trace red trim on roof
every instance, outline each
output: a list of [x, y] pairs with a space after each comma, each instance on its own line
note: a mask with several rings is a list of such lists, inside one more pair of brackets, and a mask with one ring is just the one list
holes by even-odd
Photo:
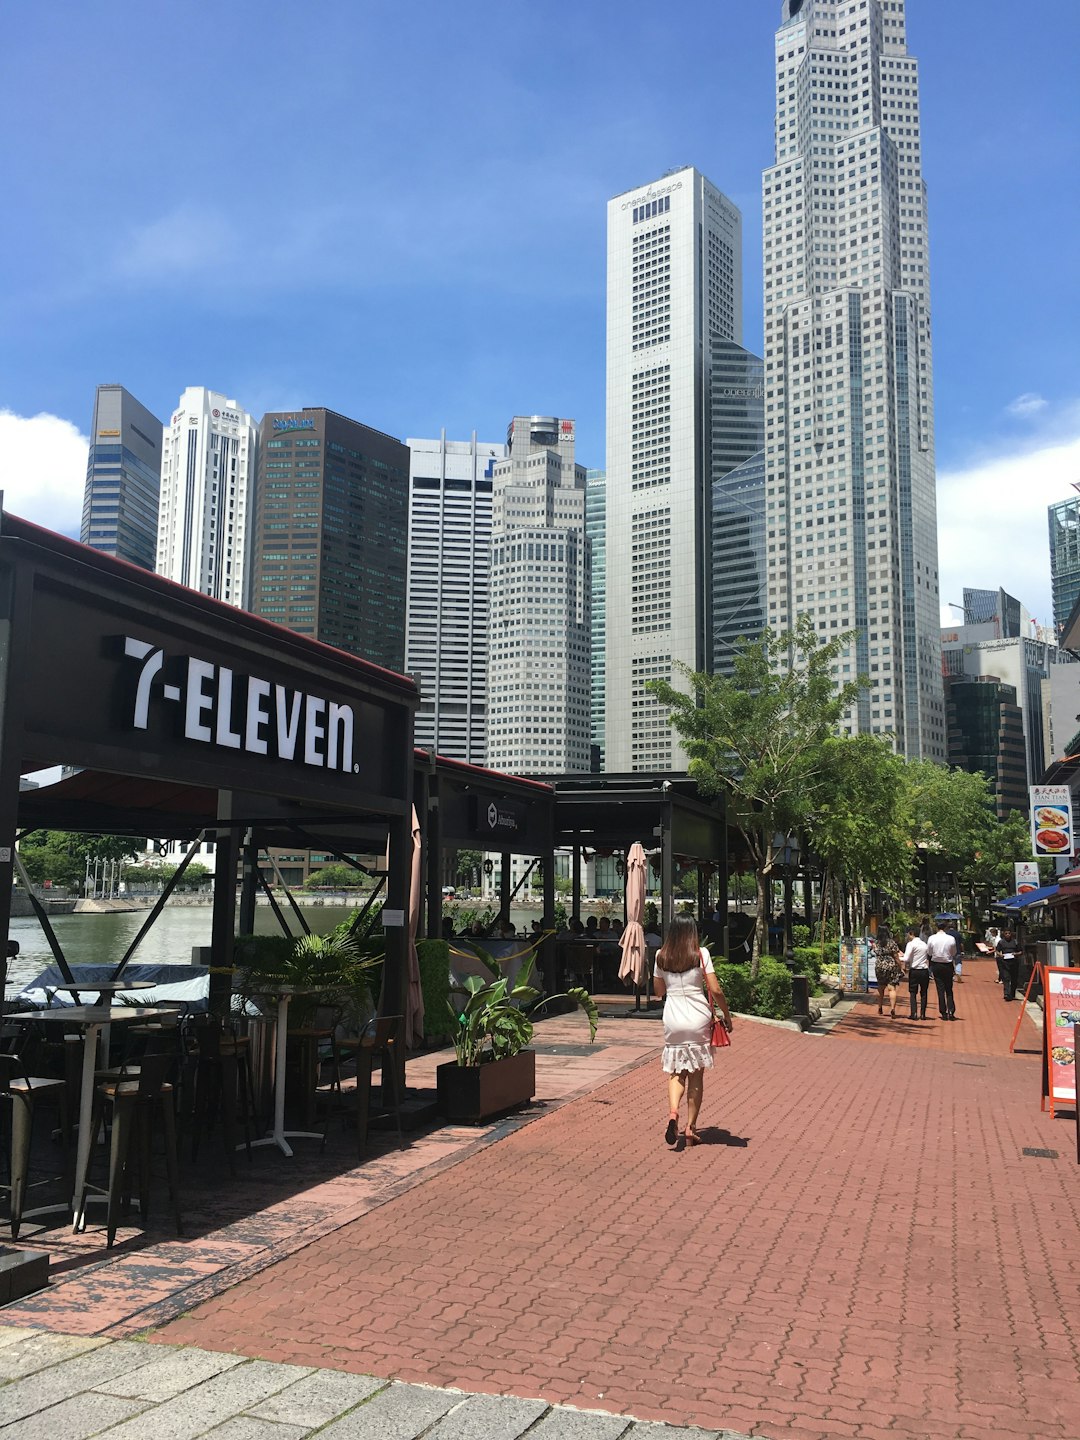
[[497, 780], [501, 782], [507, 782], [536, 789], [550, 795], [554, 795], [554, 787], [543, 782], [499, 772], [424, 750], [420, 747], [414, 747], [414, 753], [428, 760], [433, 760], [438, 765]]
[[363, 658], [307, 636], [300, 635], [285, 627], [192, 589], [120, 558], [112, 556], [5, 511], [0, 519], [0, 535], [29, 543], [65, 556], [80, 564], [130, 580], [135, 579], [145, 587], [203, 610], [216, 618], [227, 619], [233, 626], [237, 623], [300, 649], [332, 657], [360, 670], [372, 678], [414, 694], [418, 692], [415, 681]]

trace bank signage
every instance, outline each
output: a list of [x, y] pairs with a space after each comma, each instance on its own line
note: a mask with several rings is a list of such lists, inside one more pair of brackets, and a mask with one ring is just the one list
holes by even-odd
[[352, 706], [189, 655], [167, 656], [163, 647], [126, 635], [122, 642], [123, 656], [137, 670], [127, 720], [133, 731], [148, 731], [153, 707], [172, 706], [178, 736], [193, 743], [347, 774], [359, 773], [360, 765], [354, 762], [355, 717]]
[[289, 416], [287, 417], [276, 417], [271, 421], [274, 432], [314, 431], [315, 427], [314, 417], [303, 417]]

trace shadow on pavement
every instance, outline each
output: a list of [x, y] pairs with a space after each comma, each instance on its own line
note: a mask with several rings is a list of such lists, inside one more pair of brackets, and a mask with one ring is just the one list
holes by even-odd
[[750, 1142], [748, 1137], [737, 1136], [725, 1129], [712, 1126], [702, 1127], [698, 1132], [703, 1145], [723, 1145], [738, 1148], [747, 1148]]

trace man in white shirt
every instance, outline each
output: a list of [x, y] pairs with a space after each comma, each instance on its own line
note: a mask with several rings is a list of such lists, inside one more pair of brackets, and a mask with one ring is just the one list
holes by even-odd
[[[903, 956], [903, 964], [907, 973], [910, 998], [910, 1020], [925, 1020], [930, 976], [929, 955], [928, 945], [920, 937], [917, 927], [909, 927], [907, 934], [907, 943]], [[917, 1014], [917, 1002], [920, 1013]]]
[[944, 1021], [955, 1021], [954, 978], [955, 974], [954, 965], [957, 952], [956, 940], [946, 930], [944, 920], [938, 920], [936, 930], [927, 943], [929, 952], [930, 967], [935, 983], [941, 1016]]

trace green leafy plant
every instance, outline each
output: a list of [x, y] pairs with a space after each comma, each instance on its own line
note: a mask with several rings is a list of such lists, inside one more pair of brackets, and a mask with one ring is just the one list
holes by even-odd
[[[453, 987], [448, 1007], [453, 1021], [457, 1061], [460, 1066], [473, 1066], [514, 1055], [529, 1045], [534, 1034], [530, 1013], [541, 999], [540, 992], [531, 983], [535, 961], [535, 947], [498, 960], [474, 943], [472, 949], [490, 977], [468, 976], [460, 986]], [[568, 998], [585, 1011], [590, 1027], [590, 1041], [595, 1038], [598, 1020], [597, 1008], [590, 994], [581, 987], [572, 987], [561, 996], [546, 997], [545, 1001]], [[504, 972], [506, 965], [519, 960], [522, 966], [512, 982]]]
[[236, 942], [237, 992], [247, 1000], [271, 994], [282, 986], [297, 986], [313, 993], [295, 997], [291, 1013], [298, 1023], [318, 1007], [335, 1006], [344, 1014], [366, 1017], [371, 1001], [370, 978], [385, 958], [382, 936], [358, 937], [348, 933], [345, 924], [324, 935], [310, 934], [294, 937], [265, 937], [276, 941], [273, 945]]

